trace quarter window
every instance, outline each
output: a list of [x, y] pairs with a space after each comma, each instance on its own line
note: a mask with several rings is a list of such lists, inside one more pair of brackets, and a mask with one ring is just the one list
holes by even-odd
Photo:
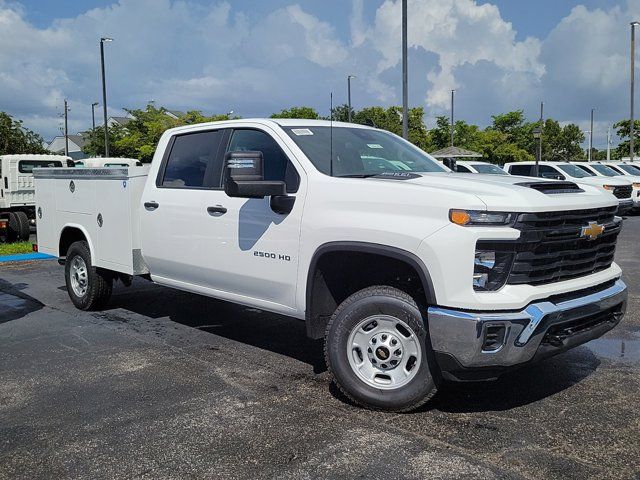
[[509, 173], [516, 176], [531, 176], [532, 170], [532, 166], [530, 165], [511, 165], [509, 169]]
[[245, 129], [247, 130], [234, 130], [228, 151], [230, 152], [239, 151], [259, 151], [263, 153], [264, 171], [264, 179], [274, 181], [284, 181], [286, 184], [286, 192], [292, 193], [297, 191], [300, 183], [300, 178], [293, 165], [277, 143], [272, 137], [263, 131]]
[[176, 136], [167, 159], [161, 186], [172, 188], [219, 188], [222, 168], [222, 159], [217, 155], [223, 131], [206, 131]]
[[18, 169], [20, 173], [32, 173], [34, 168], [60, 167], [62, 167], [62, 162], [57, 160], [22, 160], [18, 162]]

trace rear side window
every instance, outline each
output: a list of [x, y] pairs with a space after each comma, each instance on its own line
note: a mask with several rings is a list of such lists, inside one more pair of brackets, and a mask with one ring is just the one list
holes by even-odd
[[299, 186], [300, 178], [295, 168], [275, 140], [265, 132], [257, 130], [239, 130], [234, 130], [228, 150], [229, 152], [240, 151], [259, 151], [263, 153], [264, 171], [264, 180], [285, 181], [287, 192], [292, 193], [296, 192]]
[[520, 176], [531, 176], [532, 170], [532, 166], [530, 165], [511, 165], [509, 169], [509, 173], [513, 175]]
[[166, 163], [163, 176], [159, 186], [170, 188], [220, 188], [220, 176], [222, 169], [222, 160], [218, 154], [222, 136], [222, 131], [207, 131], [175, 136]]
[[466, 167], [462, 165], [456, 165], [456, 171], [462, 173], [472, 173], [471, 170]]
[[62, 162], [55, 160], [22, 160], [18, 162], [18, 169], [20, 173], [32, 173], [34, 168], [60, 167], [62, 167]]

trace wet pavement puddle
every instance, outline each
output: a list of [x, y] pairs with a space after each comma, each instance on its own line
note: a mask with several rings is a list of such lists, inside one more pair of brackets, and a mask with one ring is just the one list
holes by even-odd
[[631, 362], [640, 362], [640, 333], [636, 332], [637, 338], [624, 339], [614, 338], [601, 338], [594, 340], [584, 345], [596, 355], [603, 358], [614, 361]]

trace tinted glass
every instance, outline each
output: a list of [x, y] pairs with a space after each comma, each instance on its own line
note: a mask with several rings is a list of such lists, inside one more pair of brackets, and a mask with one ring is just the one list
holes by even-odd
[[23, 160], [18, 162], [18, 169], [20, 173], [32, 173], [34, 168], [62, 167], [62, 162], [57, 160]]
[[496, 165], [490, 164], [473, 164], [472, 167], [476, 169], [480, 173], [487, 174], [491, 174], [506, 175], [507, 173], [502, 169]]
[[[208, 131], [176, 136], [168, 158], [162, 182], [162, 187], [185, 188], [220, 187], [220, 181], [222, 166], [222, 159], [217, 155], [222, 133], [221, 131]], [[206, 177], [211, 180], [205, 182], [205, 177], [208, 168], [210, 172]]]
[[361, 176], [376, 175], [387, 172], [446, 172], [433, 157], [391, 134], [382, 131], [359, 128], [338, 127], [332, 128], [324, 127], [289, 127], [284, 129], [319, 171], [328, 175], [333, 170], [333, 176]]
[[576, 178], [584, 178], [594, 176], [594, 174], [588, 172], [577, 166], [570, 164], [565, 164], [557, 166], [569, 176]]
[[531, 165], [511, 165], [509, 168], [509, 172], [513, 175], [526, 176], [531, 176], [533, 166]]
[[297, 172], [288, 158], [274, 139], [265, 132], [257, 130], [235, 130], [230, 143], [228, 151], [259, 151], [263, 153], [264, 171], [264, 179], [274, 181], [286, 181], [287, 192], [291, 193], [297, 191], [300, 179]]
[[626, 172], [631, 175], [640, 175], [640, 168], [637, 167], [633, 165], [619, 165], [619, 169], [620, 168]]
[[622, 175], [611, 168], [607, 166], [598, 164], [594, 164], [590, 166], [601, 174], [608, 177], [618, 176]]

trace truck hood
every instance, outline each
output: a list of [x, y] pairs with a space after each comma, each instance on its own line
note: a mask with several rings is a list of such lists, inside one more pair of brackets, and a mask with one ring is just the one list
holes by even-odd
[[572, 180], [575, 184], [594, 185], [600, 187], [604, 185], [621, 186], [627, 186], [633, 182], [619, 177], [610, 177], [594, 176], [592, 177], [588, 177]]
[[[555, 180], [507, 175], [469, 174], [446, 172], [438, 173], [421, 173], [419, 177], [403, 180], [384, 179], [379, 177], [372, 177], [366, 180], [378, 182], [392, 182], [405, 183], [437, 190], [445, 190], [449, 192], [459, 192], [467, 195], [472, 194], [485, 204], [488, 210], [516, 211], [531, 212], [599, 208], [618, 205], [618, 200], [614, 195], [596, 186], [584, 184], [578, 186], [584, 191], [573, 193], [545, 193], [525, 185], [533, 183], [559, 183]], [[451, 205], [452, 208], [467, 208], [463, 205]]]

